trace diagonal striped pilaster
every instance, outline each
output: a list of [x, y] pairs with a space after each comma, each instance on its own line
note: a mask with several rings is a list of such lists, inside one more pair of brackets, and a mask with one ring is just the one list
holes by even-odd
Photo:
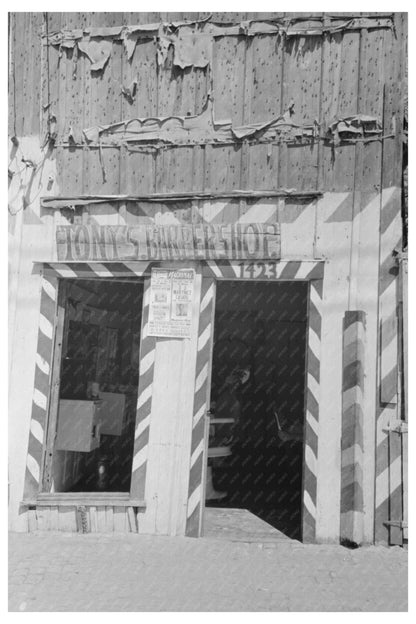
[[313, 543], [316, 538], [317, 473], [319, 420], [320, 380], [320, 357], [322, 314], [322, 291], [323, 285], [322, 280], [311, 280], [310, 285], [310, 291], [308, 325], [307, 370], [305, 431], [304, 442], [304, 460], [302, 533], [304, 543]]
[[365, 328], [366, 316], [364, 311], [347, 311], [344, 316], [343, 327], [343, 375], [342, 398], [342, 427], [341, 450], [341, 501], [340, 540], [346, 540], [358, 544], [362, 543], [363, 535], [363, 405], [364, 381]]
[[146, 279], [144, 284], [143, 305], [140, 351], [139, 377], [136, 420], [134, 442], [131, 485], [131, 494], [133, 498], [144, 499], [146, 478], [147, 458], [150, 424], [155, 356], [156, 338], [148, 335], [149, 319], [150, 289], [150, 279]]
[[30, 425], [25, 477], [24, 490], [24, 499], [31, 499], [38, 493], [40, 484], [43, 447], [46, 424], [53, 351], [54, 321], [57, 301], [58, 281], [56, 277], [43, 275], [41, 279], [41, 289], [39, 323], [37, 350], [35, 361], [35, 372], [31, 419]]
[[198, 337], [194, 397], [191, 448], [189, 485], [187, 511], [186, 536], [197, 537], [201, 535], [202, 517], [204, 502], [203, 498], [204, 490], [203, 478], [205, 458], [204, 454], [205, 442], [204, 438], [205, 428], [205, 415], [208, 409], [209, 393], [209, 377], [211, 365], [211, 345], [213, 330], [213, 319], [215, 295], [215, 284], [212, 278], [203, 278], [201, 286], [201, 299], [200, 303]]

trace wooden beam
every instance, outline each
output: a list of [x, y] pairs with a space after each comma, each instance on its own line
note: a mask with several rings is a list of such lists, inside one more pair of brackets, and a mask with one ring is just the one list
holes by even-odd
[[53, 494], [43, 497], [39, 496], [38, 498], [29, 500], [29, 499], [24, 500], [21, 504], [28, 507], [76, 507], [80, 506], [103, 507], [111, 506], [118, 507], [132, 507], [145, 508], [147, 503], [143, 500], [137, 500], [121, 497], [120, 495], [114, 496], [110, 493], [64, 493], [60, 494]]
[[280, 189], [276, 190], [240, 190], [213, 192], [208, 191], [200, 192], [193, 191], [178, 193], [158, 193], [138, 195], [89, 195], [67, 196], [51, 196], [41, 198], [41, 207], [51, 209], [61, 209], [69, 206], [73, 207], [81, 205], [85, 205], [93, 203], [139, 201], [158, 202], [162, 201], [166, 202], [173, 201], [173, 202], [198, 199], [229, 199], [242, 197], [263, 199], [273, 197], [310, 198], [315, 198], [323, 196], [323, 192], [314, 190], [306, 191], [297, 191], [294, 189]]

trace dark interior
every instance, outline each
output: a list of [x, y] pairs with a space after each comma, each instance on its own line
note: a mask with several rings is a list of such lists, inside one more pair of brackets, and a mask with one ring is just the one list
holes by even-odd
[[[79, 400], [82, 405], [91, 400], [91, 382], [98, 384], [99, 391], [125, 396], [121, 429], [117, 435], [99, 434], [99, 446], [88, 452], [55, 449], [53, 459], [53, 489], [58, 492], [129, 491], [131, 475], [139, 372], [139, 354], [143, 285], [137, 282], [107, 281], [101, 280], [68, 280], [60, 382], [60, 400]], [[57, 431], [60, 425], [60, 410], [58, 410]], [[80, 435], [86, 436], [84, 429]]]
[[[216, 301], [211, 397], [212, 418], [220, 418], [239, 413], [236, 423], [211, 426], [209, 446], [230, 445], [232, 456], [210, 459], [214, 489], [227, 495], [225, 499], [207, 501], [207, 505], [247, 509], [292, 538], [301, 539], [301, 509], [306, 337], [307, 317], [307, 284], [303, 282], [227, 282], [218, 282]], [[249, 379], [232, 393], [226, 381], [228, 375], [237, 368], [249, 370]], [[277, 426], [276, 412], [282, 432], [297, 433], [296, 439], [282, 440]]]

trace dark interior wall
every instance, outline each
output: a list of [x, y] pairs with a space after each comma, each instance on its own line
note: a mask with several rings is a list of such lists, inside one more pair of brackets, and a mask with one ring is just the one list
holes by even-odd
[[[235, 366], [249, 365], [252, 376], [243, 391], [245, 421], [250, 433], [251, 444], [271, 445], [277, 442], [277, 429], [273, 411], [278, 411], [282, 426], [303, 425], [307, 305], [307, 283], [285, 283], [273, 284], [261, 282], [250, 284], [239, 282], [221, 282], [217, 287], [213, 363], [212, 392], [213, 398], [217, 395], [225, 378]], [[256, 424], [253, 428], [253, 418]]]

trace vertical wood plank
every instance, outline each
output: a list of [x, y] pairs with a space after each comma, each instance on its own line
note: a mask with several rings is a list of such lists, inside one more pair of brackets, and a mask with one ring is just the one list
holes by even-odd
[[95, 506], [91, 506], [90, 508], [89, 506], [90, 524], [90, 529], [92, 533], [96, 533], [98, 532], [97, 515], [97, 511]]
[[123, 533], [127, 532], [127, 513], [125, 507], [115, 506], [114, 509], [114, 532], [119, 533]]
[[16, 136], [16, 130], [15, 125], [16, 119], [16, 106], [15, 101], [16, 97], [15, 82], [16, 82], [15, 69], [16, 41], [15, 18], [14, 13], [10, 12], [9, 17], [8, 31], [9, 43], [8, 68], [9, 81], [8, 88], [8, 133], [9, 137]]
[[108, 505], [110, 506], [106, 506], [106, 533], [110, 533], [114, 532], [114, 510], [112, 505]]
[[164, 168], [165, 192], [169, 192], [192, 191], [192, 177], [190, 174], [192, 170], [192, 158], [193, 148], [189, 148], [185, 146], [181, 146], [165, 151], [164, 162]]
[[21, 104], [19, 107], [19, 99], [26, 103], [27, 87], [24, 79], [25, 65], [25, 47], [21, 36], [21, 32], [25, 32], [26, 24], [26, 18], [25, 13], [13, 13], [14, 29], [14, 46], [13, 69], [13, 80], [15, 88], [15, 96], [14, 101], [16, 105], [14, 117], [14, 134], [17, 136], [23, 136], [24, 130], [24, 110]]
[[138, 532], [138, 528], [137, 524], [136, 515], [133, 508], [133, 507], [128, 506], [130, 507], [125, 508], [127, 509], [127, 515], [128, 521], [129, 531], [133, 533], [137, 533]]
[[208, 144], [204, 146], [204, 166], [202, 174], [203, 178], [203, 189], [207, 191], [211, 190], [211, 164], [210, 166], [213, 146]]
[[339, 113], [341, 117], [354, 114], [358, 112], [357, 105], [357, 97], [360, 74], [359, 61], [360, 37], [359, 31], [347, 31], [342, 34], [342, 39], [339, 44], [341, 48], [341, 69], [339, 85], [339, 97], [340, 101], [339, 108]]
[[120, 163], [120, 147], [104, 147], [100, 149], [96, 147], [87, 150], [85, 154], [87, 158], [87, 165], [89, 169], [88, 184], [87, 194], [119, 194], [120, 173], [119, 171]]
[[[403, 521], [403, 496], [402, 467], [403, 463], [402, 450], [402, 434], [394, 431], [389, 431], [389, 497], [390, 503], [389, 516], [389, 520], [395, 522]], [[390, 525], [390, 534], [389, 543], [392, 545], [403, 545], [403, 536], [402, 527], [393, 525]]]
[[244, 80], [245, 68], [244, 64], [246, 40], [245, 37], [235, 37], [229, 36], [214, 39], [214, 46], [213, 72], [214, 80], [214, 117], [217, 119], [232, 119], [233, 124], [237, 126], [243, 124]]
[[37, 512], [38, 530], [42, 531], [46, 531], [50, 530], [50, 507], [39, 507], [37, 508]]
[[98, 506], [97, 509], [97, 532], [101, 533], [105, 533], [107, 528], [106, 521], [106, 507], [104, 506]]
[[408, 345], [408, 262], [407, 257], [401, 262], [402, 288], [402, 308], [403, 330], [403, 367], [404, 403], [404, 408], [405, 420], [408, 421]]
[[257, 35], [253, 37], [252, 46], [253, 51], [252, 70], [251, 75], [247, 74], [246, 81], [252, 81], [250, 115], [249, 121], [253, 123], [258, 122], [262, 122], [278, 117], [281, 111], [281, 99], [282, 91], [281, 87], [282, 75], [282, 69], [283, 43], [281, 34], [273, 36], [265, 35]]
[[59, 507], [58, 524], [59, 530], [65, 532], [77, 532], [76, 509], [75, 507], [71, 507], [62, 506]]
[[25, 134], [29, 136], [40, 134], [40, 105], [41, 65], [41, 33], [43, 17], [41, 12], [33, 12], [29, 14], [29, 22], [30, 32], [27, 37], [29, 54], [26, 58], [28, 71], [29, 93], [29, 99], [26, 104], [25, 121]]
[[[200, 529], [199, 533], [202, 537], [204, 534], [205, 503], [206, 495], [206, 488], [208, 461], [208, 447], [209, 437], [210, 417], [205, 415], [205, 420], [204, 424], [205, 428], [204, 435], [204, 450], [203, 454], [202, 475], [201, 479], [202, 487], [202, 495], [201, 493], [202, 507], [200, 517]], [[212, 348], [211, 349], [211, 363], [212, 361]], [[210, 391], [210, 382], [208, 385]], [[212, 346], [213, 348], [213, 340], [212, 342]], [[208, 399], [209, 402], [209, 396]]]
[[88, 25], [88, 13], [78, 12], [66, 12], [62, 14], [62, 27], [63, 27], [69, 30], [73, 29], [84, 28]]
[[37, 513], [36, 509], [28, 509], [28, 529], [29, 533], [37, 531], [38, 527], [37, 517]]
[[50, 530], [54, 531], [58, 531], [59, 529], [59, 517], [58, 506], [51, 506], [50, 509]]
[[283, 109], [287, 110], [292, 103], [294, 103], [294, 110], [293, 121], [301, 124], [314, 122], [319, 113], [319, 101], [321, 66], [321, 59], [320, 46], [315, 37], [291, 37], [286, 40], [286, 56], [285, 65], [286, 79], [283, 103]]
[[[402, 472], [403, 494], [403, 521], [407, 526], [408, 522], [408, 433], [404, 432], [402, 436]], [[408, 527], [406, 526], [403, 530], [403, 539], [406, 540], [408, 539]]]
[[157, 45], [156, 41], [153, 37], [145, 40], [142, 39], [138, 40], [132, 57], [129, 61], [126, 54], [127, 53], [123, 52], [123, 74], [122, 78], [124, 88], [129, 88], [135, 79], [137, 82], [135, 98], [130, 99], [123, 95], [122, 98], [122, 119], [128, 119], [136, 117], [142, 118], [156, 114], [154, 98], [157, 85], [157, 74], [156, 63]]

